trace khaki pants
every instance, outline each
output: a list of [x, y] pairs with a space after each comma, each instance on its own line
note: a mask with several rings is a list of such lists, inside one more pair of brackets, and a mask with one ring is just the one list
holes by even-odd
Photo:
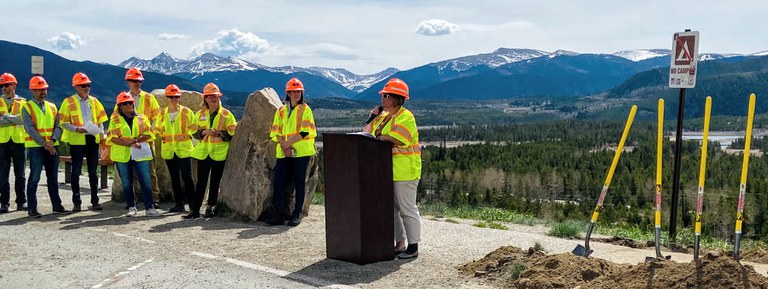
[[394, 181], [394, 219], [395, 241], [408, 241], [408, 244], [417, 244], [421, 239], [421, 221], [419, 211], [416, 204], [417, 188], [419, 179], [411, 181]]

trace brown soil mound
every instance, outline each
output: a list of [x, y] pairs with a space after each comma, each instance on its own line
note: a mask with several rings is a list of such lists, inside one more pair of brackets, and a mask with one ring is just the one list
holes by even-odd
[[522, 288], [595, 288], [599, 289], [630, 288], [768, 288], [768, 278], [759, 274], [750, 266], [744, 266], [729, 256], [708, 253], [698, 261], [693, 261], [687, 264], [661, 260], [653, 263], [640, 263], [636, 265], [622, 265], [599, 259], [576, 256], [569, 253], [549, 255], [530, 249], [526, 251], [515, 247], [506, 246], [498, 249], [479, 260], [460, 266], [460, 271], [467, 275], [484, 278], [503, 287]]
[[740, 260], [745, 261], [768, 264], [768, 251], [764, 250], [765, 249], [758, 248], [758, 249], [748, 252], [741, 252], [739, 258], [740, 256]]
[[655, 246], [655, 242], [651, 241], [644, 242], [642, 241], [638, 241], [626, 238], [619, 237], [613, 236], [615, 237], [603, 238], [593, 238], [592, 241], [599, 242], [608, 243], [627, 247], [636, 248], [646, 248]]

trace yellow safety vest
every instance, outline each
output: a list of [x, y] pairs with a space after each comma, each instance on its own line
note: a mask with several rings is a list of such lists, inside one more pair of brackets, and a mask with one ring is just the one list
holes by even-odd
[[[210, 156], [214, 161], [222, 161], [226, 159], [230, 143], [223, 141], [220, 137], [213, 135], [208, 135], [198, 142], [192, 152], [192, 157], [199, 160], [203, 160]], [[226, 130], [232, 136], [234, 136], [237, 123], [233, 114], [228, 110], [219, 105], [219, 109], [213, 121], [214, 125], [213, 129], [217, 131]], [[195, 133], [199, 130], [210, 128], [210, 112], [207, 108], [203, 108], [196, 115], [194, 123], [191, 128]]]
[[[387, 135], [396, 139], [404, 144], [401, 146], [392, 146], [393, 177], [394, 181], [410, 181], [420, 179], [421, 175], [421, 148], [419, 142], [419, 135], [414, 116], [411, 112], [402, 106], [391, 118], [388, 122], [382, 123], [387, 119], [388, 113], [384, 112], [374, 119], [371, 126], [371, 130], [377, 137], [381, 135]], [[381, 125], [380, 134], [376, 134]]]
[[289, 113], [288, 111], [290, 103], [287, 103], [275, 112], [272, 126], [270, 132], [270, 137], [272, 141], [277, 142], [276, 155], [277, 158], [284, 158], [285, 155], [279, 144], [279, 138], [285, 140], [292, 136], [297, 135], [301, 132], [310, 133], [305, 137], [290, 146], [295, 150], [295, 157], [313, 156], [316, 152], [314, 143], [317, 134], [312, 111], [308, 105], [304, 104], [299, 104]]
[[175, 121], [171, 122], [169, 108], [164, 109], [159, 116], [156, 126], [156, 134], [162, 141], [161, 155], [163, 159], [173, 159], [174, 154], [181, 158], [186, 158], [190, 157], [193, 149], [193, 145], [191, 135], [197, 131], [191, 129], [194, 119], [194, 113], [188, 108], [183, 106], [179, 106], [179, 111]]
[[[52, 102], [44, 101], [46, 107], [46, 111], [44, 114], [36, 102], [32, 101], [27, 101], [24, 108], [30, 116], [34, 125], [35, 129], [46, 142], [52, 140], [57, 113], [57, 108]], [[28, 148], [41, 147], [43, 146], [34, 141], [31, 136], [27, 135], [25, 138], [25, 147]], [[56, 140], [53, 145], [58, 145], [58, 140]]]
[[[158, 117], [160, 113], [160, 107], [154, 95], [151, 94], [142, 90], [136, 98], [134, 103], [135, 107], [135, 111], [137, 114], [141, 114], [145, 116], [153, 123], [155, 122]], [[113, 111], [112, 115], [119, 115], [118, 110], [118, 105], [115, 105]]]
[[[129, 125], [121, 115], [118, 114], [111, 117], [107, 136], [107, 142], [110, 143], [114, 138], [130, 140], [137, 138], [143, 135], [148, 135], [151, 137], [146, 142], [152, 142], [155, 138], [151, 131], [150, 123], [146, 116], [139, 114], [134, 116], [132, 124]], [[111, 143], [110, 148], [110, 154], [112, 161], [122, 163], [128, 162], [131, 158], [131, 151], [130, 147]], [[141, 161], [152, 160], [152, 155], [148, 156], [148, 157], [136, 160], [137, 162]]]
[[[64, 124], [71, 124], [77, 127], [81, 127], [85, 125], [85, 121], [83, 118], [78, 95], [73, 95], [64, 100], [59, 111], [59, 121], [63, 131], [62, 137], [62, 141], [70, 143], [72, 145], [85, 145], [85, 134], [72, 131], [64, 128]], [[104, 107], [98, 99], [89, 95], [88, 97], [88, 101], [90, 105], [92, 118], [90, 121], [95, 124], [98, 125], [107, 121], [108, 119]], [[101, 143], [101, 136], [98, 134], [95, 138], [96, 143]]]
[[[15, 125], [4, 126], [6, 127], [0, 127], [0, 143], [6, 143], [12, 140], [14, 143], [21, 144], [25, 142], [26, 133], [23, 126], [13, 124]], [[22, 109], [25, 105], [26, 101], [21, 99], [14, 99], [10, 112], [8, 110], [7, 104], [4, 99], [0, 95], [0, 113], [4, 114], [19, 115], [20, 117]]]

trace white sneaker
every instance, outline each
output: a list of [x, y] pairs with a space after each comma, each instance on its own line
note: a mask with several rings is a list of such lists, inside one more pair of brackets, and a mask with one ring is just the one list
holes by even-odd
[[152, 208], [145, 210], [145, 216], [151, 217], [152, 216], [159, 216], [162, 214], [156, 210], [157, 209]]
[[127, 214], [124, 216], [129, 217], [135, 217], [137, 214], [137, 208], [135, 207], [130, 207], [128, 210]]

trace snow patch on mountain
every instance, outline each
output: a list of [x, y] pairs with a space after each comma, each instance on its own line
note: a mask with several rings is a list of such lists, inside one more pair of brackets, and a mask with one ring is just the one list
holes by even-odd
[[495, 68], [507, 64], [526, 60], [543, 56], [550, 55], [551, 53], [539, 50], [531, 49], [520, 49], [500, 48], [491, 53], [481, 54], [461, 57], [429, 64], [432, 66], [436, 66], [442, 75], [443, 71], [457, 72], [461, 72], [480, 66], [486, 66], [491, 68]]
[[623, 50], [612, 54], [632, 61], [637, 62], [648, 59], [656, 57], [667, 56], [671, 54], [671, 50], [667, 49], [637, 49], [633, 50]]

